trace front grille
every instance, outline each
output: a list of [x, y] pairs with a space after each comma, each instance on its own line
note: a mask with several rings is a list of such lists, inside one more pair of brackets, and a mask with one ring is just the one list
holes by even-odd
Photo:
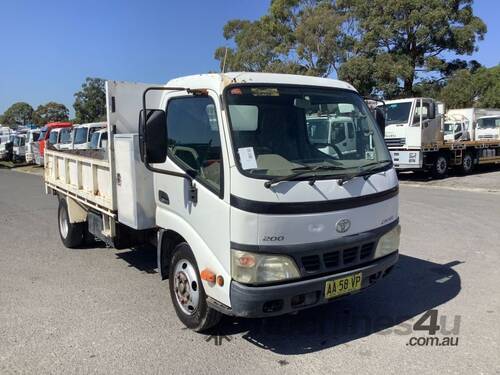
[[372, 259], [374, 254], [375, 242], [368, 243], [365, 243], [355, 247], [350, 247], [345, 249], [341, 249], [333, 251], [328, 250], [319, 254], [310, 254], [299, 257], [301, 268], [307, 273], [315, 273], [320, 271], [324, 271], [326, 272], [346, 267], [350, 267]]
[[356, 261], [359, 249], [357, 248], [351, 248], [343, 251], [343, 261], [344, 265], [349, 265], [355, 262]]
[[333, 268], [337, 267], [340, 263], [340, 255], [339, 257], [340, 252], [338, 251], [334, 251], [336, 252], [325, 253], [323, 256], [325, 267], [329, 268]]
[[375, 243], [369, 243], [361, 246], [360, 254], [360, 258], [361, 260], [370, 258], [373, 256], [374, 244]]
[[307, 272], [312, 272], [317, 271], [321, 268], [320, 259], [318, 255], [309, 255], [311, 256], [306, 256], [302, 257], [302, 264], [304, 268]]
[[402, 138], [385, 138], [385, 142], [388, 147], [401, 147], [405, 145], [405, 139], [404, 137]]
[[482, 139], [493, 139], [494, 137], [494, 135], [479, 135], [479, 137], [477, 138]]

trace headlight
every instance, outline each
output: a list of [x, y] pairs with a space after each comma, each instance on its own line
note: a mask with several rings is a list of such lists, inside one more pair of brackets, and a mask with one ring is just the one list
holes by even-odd
[[399, 249], [401, 228], [399, 224], [397, 226], [387, 233], [381, 237], [376, 248], [375, 254], [375, 258], [381, 257], [391, 253]]
[[258, 283], [263, 283], [298, 278], [300, 274], [294, 261], [288, 256], [252, 253], [244, 251], [235, 250], [231, 250], [231, 270], [232, 278], [238, 282], [251, 284]]

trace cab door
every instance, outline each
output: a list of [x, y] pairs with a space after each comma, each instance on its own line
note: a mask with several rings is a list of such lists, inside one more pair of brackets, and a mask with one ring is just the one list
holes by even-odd
[[[207, 268], [229, 280], [230, 218], [228, 168], [224, 155], [226, 147], [221, 128], [222, 120], [220, 116], [219, 99], [217, 95], [194, 96], [181, 92], [168, 95], [165, 104], [168, 134], [168, 157], [166, 162], [156, 168], [195, 175], [194, 184], [196, 188], [196, 201], [190, 199], [190, 184], [188, 180], [174, 176], [159, 173], [155, 173], [155, 197], [157, 201], [157, 226], [173, 230], [184, 237], [192, 249], [200, 270]], [[212, 288], [206, 287], [206, 294], [229, 305], [229, 291], [224, 287]]]

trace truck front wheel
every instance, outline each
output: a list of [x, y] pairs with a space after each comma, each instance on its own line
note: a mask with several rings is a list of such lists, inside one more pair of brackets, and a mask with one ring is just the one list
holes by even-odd
[[169, 269], [169, 280], [170, 294], [178, 317], [183, 322], [185, 326], [195, 331], [200, 332], [209, 329], [218, 323], [221, 317], [221, 313], [209, 307], [206, 300], [206, 295], [200, 278], [197, 264], [193, 254], [189, 246], [186, 242], [182, 242], [175, 247]]
[[84, 239], [83, 235], [84, 223], [70, 223], [67, 205], [66, 201], [63, 199], [59, 199], [58, 220], [58, 224], [60, 236], [63, 243], [67, 248], [74, 248], [78, 247], [82, 245]]
[[438, 154], [434, 162], [432, 170], [432, 173], [435, 178], [444, 178], [446, 175], [448, 168], [448, 161], [444, 154]]

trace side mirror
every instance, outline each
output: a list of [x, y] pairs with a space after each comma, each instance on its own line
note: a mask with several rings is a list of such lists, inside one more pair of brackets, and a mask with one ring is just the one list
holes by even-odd
[[145, 163], [161, 163], [165, 162], [167, 157], [168, 139], [166, 119], [166, 115], [165, 111], [157, 109], [153, 109], [149, 110], [141, 110], [139, 118], [139, 140], [141, 160]]
[[379, 106], [374, 109], [374, 115], [375, 119], [383, 137], [385, 137], [385, 129], [386, 123], [384, 109], [383, 109]]

